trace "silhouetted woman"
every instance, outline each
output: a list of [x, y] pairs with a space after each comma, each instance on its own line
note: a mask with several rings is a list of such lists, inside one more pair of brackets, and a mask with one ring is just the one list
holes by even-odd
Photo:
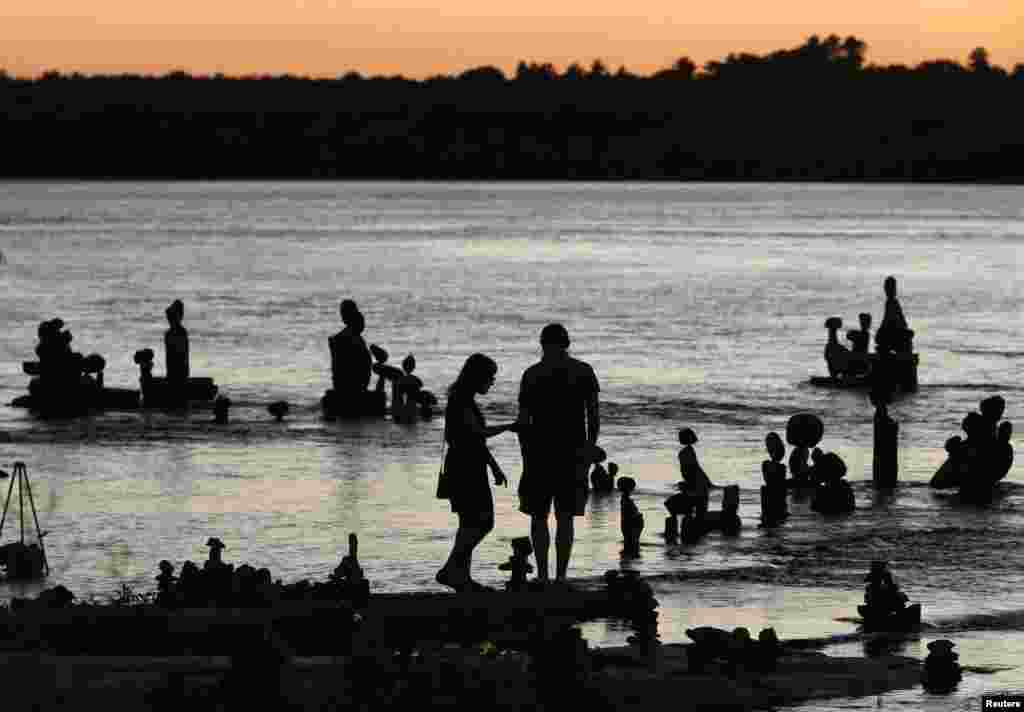
[[497, 365], [492, 359], [476, 352], [467, 359], [456, 380], [449, 389], [445, 413], [445, 437], [449, 448], [445, 461], [445, 469], [451, 482], [450, 499], [452, 511], [458, 514], [459, 523], [450, 557], [436, 575], [437, 582], [460, 591], [477, 591], [490, 589], [472, 580], [470, 574], [473, 550], [494, 527], [494, 504], [487, 473], [489, 466], [496, 485], [507, 485], [507, 479], [486, 445], [486, 439], [503, 432], [515, 430], [515, 424], [487, 426], [474, 396], [486, 394], [496, 379]]

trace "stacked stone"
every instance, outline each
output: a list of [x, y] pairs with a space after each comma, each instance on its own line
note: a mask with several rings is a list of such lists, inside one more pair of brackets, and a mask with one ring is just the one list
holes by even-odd
[[930, 692], [937, 693], [946, 693], [952, 691], [958, 684], [962, 676], [961, 667], [957, 661], [959, 656], [953, 651], [954, 645], [951, 641], [944, 639], [939, 639], [928, 644], [929, 653], [924, 662], [924, 667], [922, 671], [922, 683], [924, 688]]
[[811, 506], [814, 511], [825, 514], [851, 513], [855, 508], [855, 499], [851, 485], [844, 479], [847, 472], [846, 463], [835, 453], [829, 452], [822, 454], [815, 468], [815, 476], [819, 483], [815, 490]]
[[660, 644], [658, 629], [658, 603], [649, 584], [641, 579], [635, 571], [621, 571], [610, 570], [604, 574], [604, 580], [608, 589], [614, 596], [626, 613], [635, 631], [626, 641], [632, 645], [647, 649]]
[[788, 482], [791, 487], [808, 487], [813, 486], [814, 482], [812, 469], [808, 461], [810, 449], [815, 447], [822, 439], [824, 431], [823, 423], [818, 416], [808, 413], [798, 413], [788, 420], [786, 428], [786, 442], [794, 447], [789, 458], [789, 470], [791, 478]]
[[35, 349], [38, 361], [23, 363], [23, 371], [32, 378], [29, 384], [29, 405], [42, 412], [60, 415], [81, 413], [101, 405], [100, 393], [103, 387], [103, 373], [106, 363], [104, 358], [97, 353], [86, 356], [71, 350], [72, 334], [64, 328], [64, 322], [58, 318], [40, 322], [37, 332], [39, 341]]
[[991, 496], [995, 484], [1006, 477], [1012, 467], [1014, 456], [1012, 444], [1012, 423], [1001, 419], [1005, 410], [1005, 401], [999, 394], [981, 400], [978, 412], [969, 412], [960, 424], [967, 438], [955, 436], [947, 440], [945, 447], [949, 457], [930, 482], [932, 487], [941, 488], [959, 487], [961, 497], [977, 500], [984, 500]]
[[511, 544], [513, 551], [508, 561], [499, 565], [499, 570], [511, 572], [511, 579], [505, 583], [505, 591], [516, 591], [528, 589], [527, 574], [533, 571], [534, 567], [529, 562], [529, 557], [533, 552], [532, 544], [530, 538], [525, 536], [513, 538]]
[[209, 558], [201, 569], [190, 560], [183, 564], [180, 576], [175, 577], [173, 564], [166, 560], [159, 562], [160, 574], [156, 577], [158, 588], [156, 601], [159, 605], [171, 609], [214, 606], [223, 607], [269, 607], [280, 601], [317, 601], [348, 602], [354, 608], [365, 608], [369, 598], [369, 584], [356, 558], [357, 544], [354, 533], [350, 538], [350, 550], [325, 583], [302, 580], [292, 584], [284, 584], [279, 580], [273, 583], [270, 569], [263, 568], [257, 569], [247, 564], [236, 567], [223, 561], [221, 551], [227, 547], [217, 538], [210, 538], [207, 543], [210, 548]]

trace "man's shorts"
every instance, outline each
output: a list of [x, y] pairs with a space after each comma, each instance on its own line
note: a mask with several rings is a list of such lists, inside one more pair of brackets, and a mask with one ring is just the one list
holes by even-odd
[[554, 505], [555, 515], [570, 514], [580, 516], [584, 515], [587, 496], [587, 475], [589, 468], [586, 464], [571, 460], [561, 463], [547, 463], [525, 467], [518, 489], [520, 511], [531, 516], [547, 516]]

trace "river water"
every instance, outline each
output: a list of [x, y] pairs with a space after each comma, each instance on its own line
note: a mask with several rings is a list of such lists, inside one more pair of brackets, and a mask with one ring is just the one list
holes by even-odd
[[[640, 560], [621, 563], [617, 500], [595, 497], [579, 520], [571, 576], [592, 578], [620, 565], [648, 575], [660, 601], [660, 638], [680, 642], [693, 625], [775, 627], [781, 638], [821, 637], [839, 651], [861, 650], [852, 621], [870, 559], [886, 558], [903, 589], [923, 606], [926, 629], [904, 651], [922, 657], [931, 638], [953, 638], [964, 664], [980, 666], [951, 697], [927, 698], [918, 690], [884, 698], [930, 709], [971, 709], [984, 690], [1024, 690], [1024, 489], [1014, 468], [989, 507], [965, 506], [926, 487], [962, 417], [986, 395], [1002, 394], [1013, 422], [1024, 390], [1024, 190], [1014, 187], [877, 185], [428, 183], [34, 183], [0, 183], [0, 466], [26, 462], [55, 582], [83, 597], [113, 595], [122, 584], [151, 591], [159, 560], [205, 560], [207, 536], [221, 537], [226, 561], [265, 566], [284, 581], [325, 578], [343, 555], [350, 531], [360, 535], [360, 558], [376, 591], [439, 589], [432, 577], [449, 549], [455, 518], [434, 495], [443, 419], [415, 424], [324, 422], [317, 403], [330, 380], [326, 337], [339, 329], [338, 301], [351, 296], [367, 316], [367, 340], [385, 347], [395, 362], [413, 352], [426, 387], [441, 396], [469, 353], [484, 352], [499, 362], [498, 382], [480, 404], [492, 424], [514, 418], [519, 377], [539, 356], [538, 331], [551, 320], [568, 326], [574, 355], [593, 364], [602, 388], [602, 446], [638, 486], [636, 499], [647, 520]], [[153, 347], [161, 374], [164, 309], [175, 297], [184, 300], [193, 374], [213, 377], [233, 403], [229, 426], [212, 426], [208, 409], [184, 414], [109, 413], [70, 421], [41, 421], [8, 404], [28, 386], [20, 363], [33, 359], [38, 322], [60, 316], [74, 336], [73, 348], [106, 357], [108, 386], [138, 387], [133, 351]], [[895, 275], [920, 360], [920, 389], [890, 409], [900, 426], [900, 488], [880, 496], [871, 489], [872, 408], [863, 394], [811, 387], [809, 376], [823, 373], [824, 319], [835, 314], [851, 329], [860, 311], [881, 320], [884, 277]], [[820, 414], [826, 425], [821, 447], [843, 456], [858, 500], [855, 514], [827, 520], [796, 500], [790, 521], [772, 532], [757, 528], [764, 436], [801, 410]], [[666, 499], [678, 477], [676, 431], [686, 425], [699, 433], [698, 456], [714, 482], [741, 486], [742, 535], [730, 539], [713, 534], [693, 547], [666, 547], [660, 536]], [[529, 532], [513, 493], [522, 466], [514, 435], [490, 441], [513, 486], [496, 491], [497, 527], [477, 551], [475, 578], [499, 586], [511, 538]], [[629, 632], [612, 621], [585, 625], [586, 636], [597, 645], [620, 643]], [[283, 398], [293, 406], [284, 423], [272, 422], [265, 405]], [[17, 536], [17, 518], [5, 524], [2, 539]], [[0, 596], [34, 591], [5, 585]]]

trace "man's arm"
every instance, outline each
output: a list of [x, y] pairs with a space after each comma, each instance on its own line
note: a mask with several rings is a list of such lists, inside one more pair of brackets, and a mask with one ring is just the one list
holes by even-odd
[[586, 401], [586, 411], [587, 437], [590, 444], [597, 444], [600, 427], [600, 421], [599, 404], [597, 394], [593, 393]]
[[528, 386], [526, 374], [525, 372], [521, 380], [518, 401], [518, 411], [516, 423], [518, 427], [516, 431], [519, 443], [524, 470], [525, 471], [527, 459], [527, 439], [529, 435], [529, 427], [532, 422], [532, 417], [527, 402], [527, 392]]

